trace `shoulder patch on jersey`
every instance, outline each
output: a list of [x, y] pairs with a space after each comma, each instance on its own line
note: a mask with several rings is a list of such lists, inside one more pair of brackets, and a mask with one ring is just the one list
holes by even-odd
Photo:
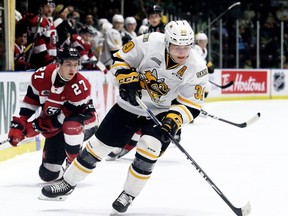
[[149, 39], [150, 33], [147, 33], [143, 35], [143, 42], [147, 42]]
[[203, 76], [208, 74], [208, 70], [206, 69], [205, 69], [201, 71], [196, 73], [198, 79], [199, 78]]
[[149, 58], [155, 62], [160, 66], [162, 62], [161, 61], [161, 60], [155, 57], [153, 57]]
[[130, 50], [134, 48], [135, 44], [131, 41], [127, 42], [122, 48], [122, 51], [125, 53], [129, 52]]

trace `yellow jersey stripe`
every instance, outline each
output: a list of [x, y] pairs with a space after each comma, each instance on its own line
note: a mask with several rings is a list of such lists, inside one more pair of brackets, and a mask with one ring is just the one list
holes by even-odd
[[182, 105], [174, 105], [170, 107], [173, 108], [175, 106], [175, 107], [179, 107], [180, 109], [184, 111], [184, 112], [187, 116], [190, 123], [193, 119], [194, 119], [191, 113], [187, 108], [186, 106]]
[[176, 97], [178, 98], [178, 100], [189, 105], [191, 105], [191, 106], [196, 108], [200, 110], [202, 109], [202, 106], [198, 104], [194, 103], [190, 100], [187, 99], [180, 96]]

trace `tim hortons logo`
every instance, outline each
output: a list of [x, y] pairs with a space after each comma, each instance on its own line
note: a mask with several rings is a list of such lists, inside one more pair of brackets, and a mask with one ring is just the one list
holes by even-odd
[[242, 73], [237, 73], [229, 74], [231, 73], [223, 74], [222, 73], [223, 82], [224, 84], [230, 82], [228, 81], [234, 80], [234, 85], [229, 88], [225, 89], [222, 90], [223, 93], [251, 93], [266, 93], [267, 91], [267, 73], [260, 73], [262, 72], [256, 73], [249, 73], [246, 72]]

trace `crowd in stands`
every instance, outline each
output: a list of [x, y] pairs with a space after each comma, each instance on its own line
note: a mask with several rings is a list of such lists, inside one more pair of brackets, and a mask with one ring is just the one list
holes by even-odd
[[[112, 62], [112, 54], [119, 50], [122, 45], [126, 43], [134, 37], [149, 31], [158, 31], [157, 16], [161, 20], [162, 9], [157, 9], [156, 14], [152, 14], [151, 21], [156, 23], [149, 26], [147, 19], [143, 21], [143, 25], [138, 29], [136, 34], [137, 21], [132, 15], [125, 18], [120, 14], [114, 14], [110, 21], [106, 18], [95, 19], [93, 13], [84, 13], [82, 20], [80, 12], [76, 10], [74, 6], [70, 5], [60, 4], [56, 5], [55, 0], [40, 0], [38, 6], [33, 7], [26, 13], [22, 15], [18, 13], [16, 27], [15, 50], [14, 54], [15, 60], [15, 70], [20, 70], [35, 69], [56, 61], [57, 59], [57, 49], [62, 47], [69, 46], [76, 48], [80, 52], [82, 65], [83, 69], [98, 69], [96, 62], [101, 61], [108, 69]], [[164, 31], [164, 24], [162, 23], [160, 31]], [[153, 12], [148, 10], [148, 14]]]
[[[120, 5], [106, 8], [105, 13], [105, 17], [101, 17], [103, 13], [99, 13], [98, 6], [89, 4], [85, 8], [83, 1], [72, 1], [70, 5], [60, 3], [58, 4], [53, 0], [40, 0], [38, 5], [35, 4], [26, 11], [17, 12], [17, 17], [15, 47], [15, 69], [18, 70], [36, 68], [56, 60], [56, 52], [57, 48], [68, 45], [76, 47], [80, 52], [82, 61], [91, 62], [82, 66], [87, 69], [98, 69], [93, 63], [99, 60], [108, 67], [112, 62], [111, 55], [115, 52], [124, 44], [132, 38], [146, 32], [153, 32], [153, 20], [147, 21], [147, 14], [151, 5], [152, 1], [148, 1], [143, 12], [143, 6], [135, 5], [139, 1], [135, 1], [130, 7], [134, 7], [135, 10], [126, 12], [127, 16], [123, 17], [120, 13]], [[241, 5], [241, 13], [236, 16], [235, 13], [223, 17], [223, 68], [235, 68], [236, 48], [236, 39], [235, 20], [239, 19], [239, 46], [240, 68], [256, 68], [256, 58], [257, 36], [256, 26], [258, 20], [260, 23], [260, 68], [279, 68], [281, 55], [280, 38], [281, 34], [280, 29], [281, 20], [284, 24], [284, 54], [282, 57], [284, 60], [284, 68], [288, 68], [288, 3], [284, 3], [274, 5], [262, 4], [257, 5], [250, 3]], [[192, 23], [206, 23], [212, 12], [204, 13], [199, 6], [197, 12], [191, 7], [182, 7], [181, 14], [174, 9], [180, 5], [163, 4], [167, 1], [156, 1], [164, 10], [164, 14], [170, 13], [180, 18], [180, 16]], [[211, 29], [211, 37], [208, 39], [211, 46], [211, 56], [215, 67], [219, 66], [219, 29], [216, 22]], [[166, 16], [161, 16], [162, 20], [164, 24], [168, 21]], [[225, 10], [225, 6], [219, 10]], [[214, 17], [218, 15], [215, 12]]]

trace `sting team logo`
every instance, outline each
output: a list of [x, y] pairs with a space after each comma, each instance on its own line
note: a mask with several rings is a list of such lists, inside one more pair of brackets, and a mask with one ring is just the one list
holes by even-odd
[[140, 76], [141, 79], [140, 84], [143, 89], [146, 89], [151, 99], [152, 100], [157, 103], [160, 101], [161, 96], [166, 95], [170, 90], [170, 89], [166, 83], [164, 78], [158, 78], [156, 69], [151, 70], [153, 71], [147, 70], [149, 71], [145, 71], [145, 73], [140, 75], [141, 77]]
[[279, 73], [275, 73], [273, 76], [273, 86], [276, 91], [280, 91], [284, 89], [285, 85], [285, 74], [282, 72], [277, 72]]

